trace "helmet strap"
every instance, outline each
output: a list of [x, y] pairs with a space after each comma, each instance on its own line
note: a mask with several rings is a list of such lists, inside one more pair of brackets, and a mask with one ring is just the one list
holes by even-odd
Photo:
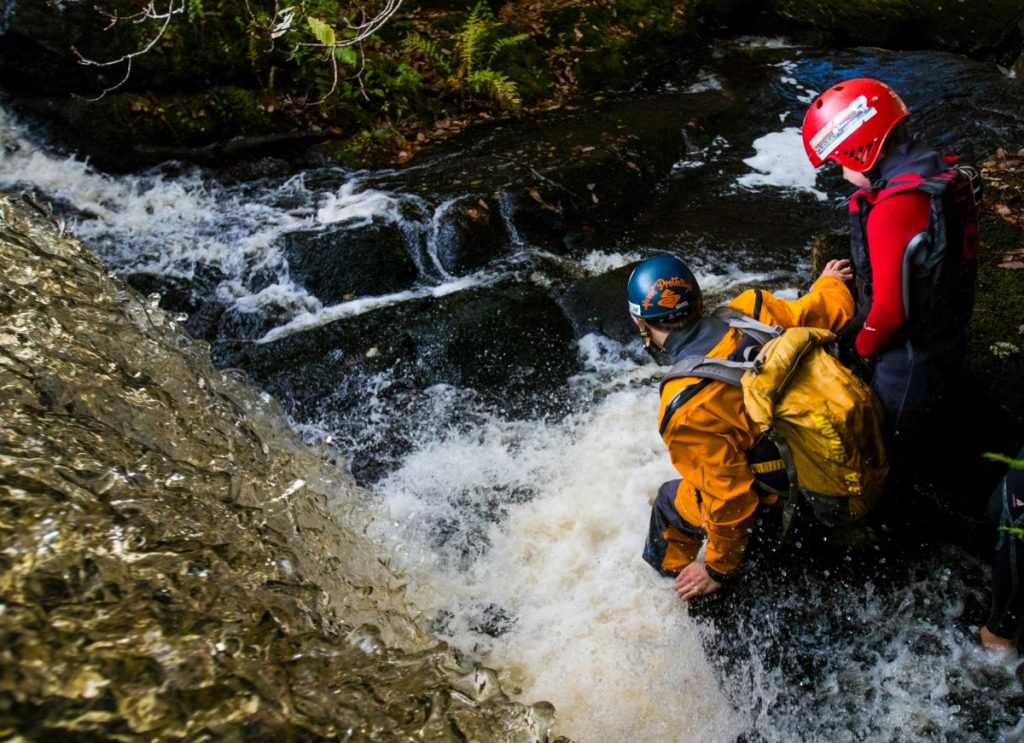
[[652, 336], [648, 325], [645, 320], [638, 318], [636, 320], [636, 324], [646, 349], [650, 352], [652, 344], [658, 351], [663, 351], [665, 350], [662, 345], [657, 342]]

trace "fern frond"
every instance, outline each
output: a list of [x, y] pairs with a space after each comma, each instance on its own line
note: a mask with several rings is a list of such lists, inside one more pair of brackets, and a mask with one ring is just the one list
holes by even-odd
[[446, 75], [451, 75], [453, 72], [450, 65], [439, 47], [428, 39], [415, 34], [409, 34], [403, 42], [403, 48], [409, 51], [418, 51], [422, 53], [430, 64]]
[[1006, 532], [1010, 535], [1019, 539], [1024, 539], [1024, 531], [1021, 527], [999, 526], [998, 531]]
[[490, 22], [484, 19], [475, 18], [471, 17], [467, 21], [460, 34], [458, 43], [459, 51], [459, 57], [463, 73], [467, 76], [473, 72], [477, 62], [483, 51], [483, 42], [491, 27]]
[[497, 55], [504, 50], [520, 43], [531, 37], [527, 34], [517, 34], [510, 37], [505, 37], [497, 39], [492, 45], [487, 60], [487, 65], [489, 68]]
[[987, 460], [1007, 465], [1010, 469], [1024, 469], [1024, 460], [1017, 459], [996, 453], [990, 452], [986, 452], [981, 455]]
[[519, 94], [517, 85], [503, 74], [488, 69], [476, 71], [467, 76], [465, 82], [474, 92], [486, 94], [503, 108], [516, 111], [521, 107], [521, 98]]
[[493, 12], [486, 0], [478, 0], [467, 20], [467, 25], [475, 22], [482, 21], [489, 24], [494, 18]]

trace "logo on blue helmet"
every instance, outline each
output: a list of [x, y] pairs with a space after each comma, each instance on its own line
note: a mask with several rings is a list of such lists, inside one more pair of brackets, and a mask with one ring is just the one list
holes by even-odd
[[680, 260], [672, 256], [662, 255], [647, 259], [639, 264], [630, 277], [627, 288], [629, 312], [632, 316], [645, 319], [665, 318], [673, 315], [684, 314], [699, 302], [701, 292], [696, 280], [689, 268]]

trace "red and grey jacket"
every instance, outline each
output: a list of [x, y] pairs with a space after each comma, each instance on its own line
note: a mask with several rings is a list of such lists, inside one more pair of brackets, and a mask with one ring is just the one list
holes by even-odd
[[895, 148], [880, 162], [881, 176], [873, 182], [872, 188], [858, 191], [850, 200], [851, 248], [858, 288], [857, 351], [862, 356], [874, 355], [905, 339], [921, 343], [962, 333], [973, 309], [976, 271], [977, 225], [981, 187], [980, 177], [975, 169], [957, 164], [955, 158], [942, 158], [920, 143], [908, 143]]

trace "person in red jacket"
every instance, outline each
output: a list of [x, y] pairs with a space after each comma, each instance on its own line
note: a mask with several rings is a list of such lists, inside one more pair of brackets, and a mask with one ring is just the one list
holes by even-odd
[[830, 161], [840, 165], [845, 179], [859, 189], [849, 201], [851, 250], [856, 277], [858, 313], [848, 332], [855, 333], [853, 346], [871, 372], [870, 383], [884, 405], [894, 458], [909, 458], [916, 449], [925, 445], [932, 418], [950, 398], [965, 350], [965, 326], [973, 309], [980, 182], [974, 169], [955, 166], [956, 158], [945, 157], [909, 135], [907, 106], [889, 86], [870, 78], [854, 78], [830, 87], [812, 102], [804, 118], [802, 133], [806, 154], [816, 168]]

